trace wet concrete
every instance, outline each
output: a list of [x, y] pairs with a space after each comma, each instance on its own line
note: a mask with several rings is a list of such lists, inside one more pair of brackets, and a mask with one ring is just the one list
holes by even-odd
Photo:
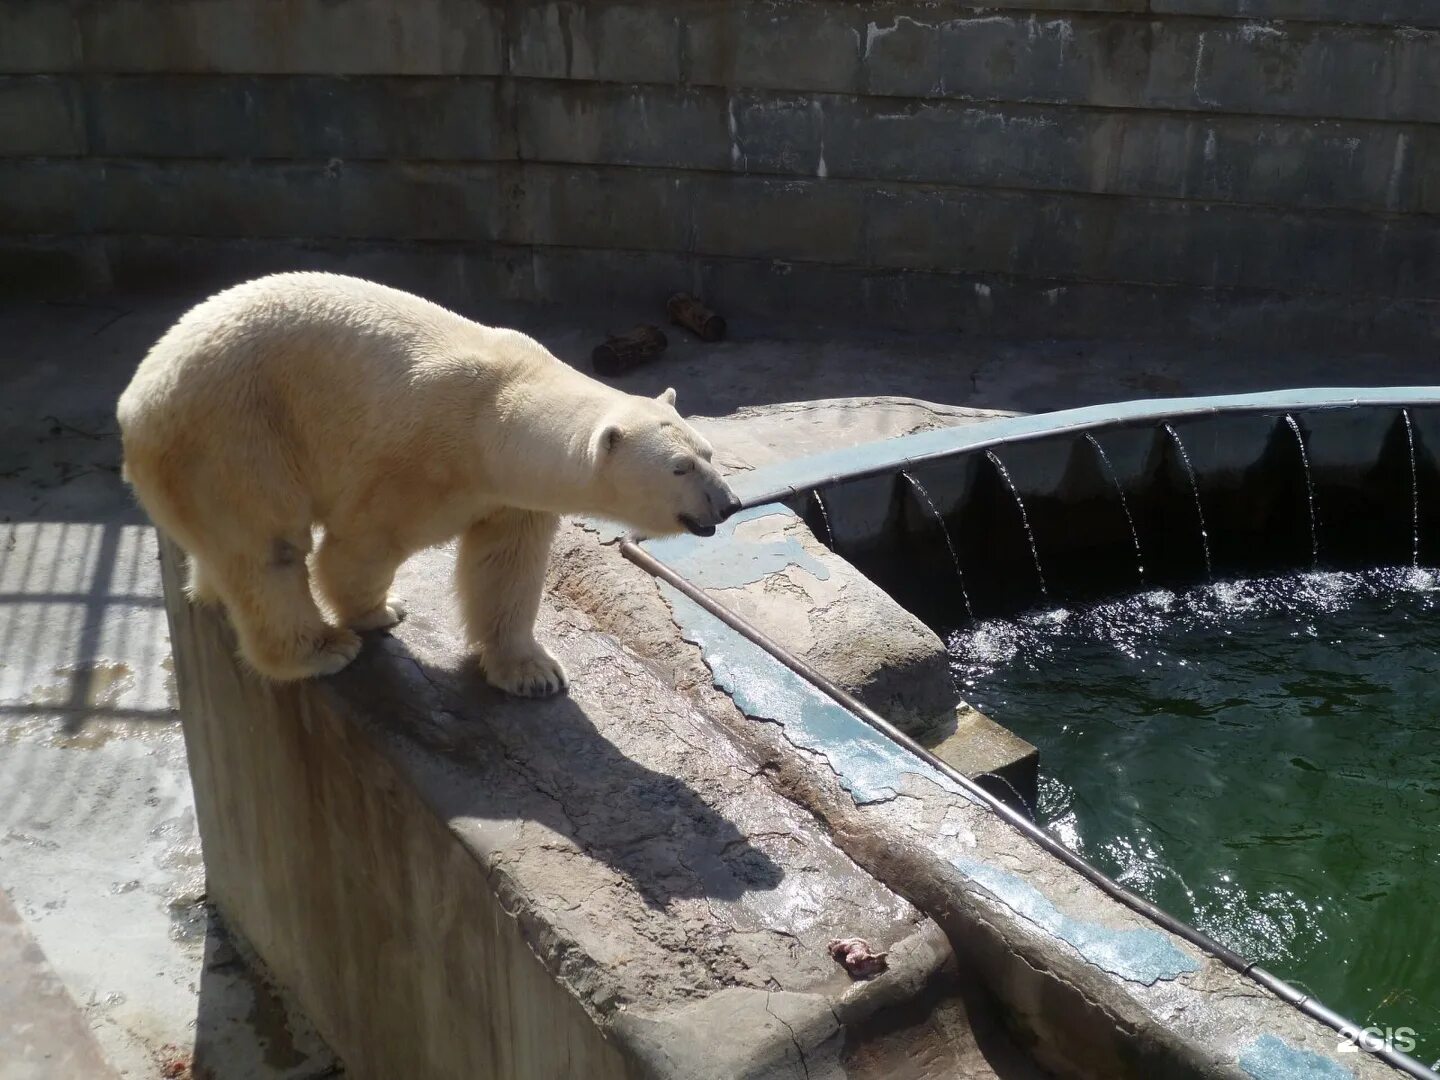
[[[313, 1078], [334, 1074], [335, 1061], [301, 1018], [285, 1019], [256, 965], [242, 960], [205, 902], [205, 883], [183, 741], [180, 734], [155, 536], [118, 478], [119, 448], [114, 434], [113, 403], [164, 314], [149, 318], [103, 304], [0, 307], [0, 792], [0, 882], [5, 900], [104, 1065], [76, 1067], [53, 1057], [42, 1068], [0, 1048], [0, 1078], [27, 1080], [115, 1075], [136, 1078], [196, 1076], [196, 1044], [214, 1047], [207, 1075], [234, 1080], [262, 1077]], [[0, 1008], [0, 1043], [26, 1024], [14, 1010]], [[52, 1025], [48, 1049], [87, 1045]]]
[[0, 895], [0, 969], [6, 973], [0, 991], [0, 1071], [14, 1080], [64, 1075], [110, 1080], [116, 1075], [107, 1064], [87, 1022], [4, 893]]

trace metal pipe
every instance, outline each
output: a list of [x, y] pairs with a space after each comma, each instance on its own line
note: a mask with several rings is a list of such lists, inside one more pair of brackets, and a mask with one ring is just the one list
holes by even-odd
[[1068, 848], [1047, 831], [953, 767], [733, 611], [716, 600], [628, 538], [620, 543], [620, 550], [628, 560], [667, 584], [761, 649], [877, 731], [926, 762], [1031, 840], [1117, 901], [1261, 985], [1317, 1021], [1355, 1040], [1363, 1049], [1417, 1080], [1440, 1080], [1440, 1074], [1406, 1054], [1386, 1045], [1370, 1046], [1357, 1036], [1363, 1029], [1212, 938], [1185, 923], [1111, 879]]
[[[1121, 403], [1108, 407], [1120, 415], [1097, 414], [1097, 406], [1043, 414], [1053, 419], [1048, 425], [1031, 430], [984, 435], [985, 428], [1015, 420], [1035, 419], [1017, 415], [943, 429], [954, 433], [957, 444], [816, 476], [742, 496], [741, 510], [778, 502], [786, 503], [809, 490], [825, 490], [838, 483], [862, 480], [931, 463], [956, 456], [1065, 434], [1082, 435], [1109, 429], [1145, 427], [1163, 420], [1187, 420], [1225, 414], [1273, 413], [1278, 419], [1287, 413], [1319, 412], [1356, 407], [1412, 408], [1439, 405], [1440, 387], [1420, 388], [1385, 388], [1367, 393], [1351, 389], [1331, 391], [1332, 397], [1295, 391], [1176, 399], [1157, 399], [1149, 409], [1130, 411], [1126, 407], [1137, 403]], [[892, 441], [901, 445], [920, 436], [910, 435]], [[761, 480], [769, 469], [760, 469], [753, 476]]]

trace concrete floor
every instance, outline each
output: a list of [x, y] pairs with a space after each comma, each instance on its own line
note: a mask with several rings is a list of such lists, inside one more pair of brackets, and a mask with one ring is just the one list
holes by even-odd
[[[0, 1080], [101, 1074], [101, 1060], [117, 1075], [186, 1077], [196, 1055], [196, 1076], [313, 1078], [337, 1075], [336, 1063], [302, 1018], [291, 1016], [208, 914], [184, 750], [176, 715], [154, 537], [120, 481], [112, 405], [144, 351], [197, 296], [170, 295], [0, 304], [0, 793], [0, 969], [25, 961], [30, 987], [0, 1013], [37, 1026], [0, 1025]], [[671, 349], [659, 362], [616, 382], [625, 389], [649, 393], [676, 385], [681, 412], [714, 416], [751, 404], [870, 395], [904, 395], [948, 404], [1029, 412], [1134, 398], [1314, 385], [1395, 385], [1434, 382], [1434, 360], [1423, 357], [1289, 355], [1099, 343], [1002, 344], [956, 337], [828, 338], [818, 330], [781, 332], [732, 320], [732, 340], [708, 347], [670, 330]], [[583, 365], [605, 330], [656, 316], [640, 309], [588, 319], [514, 310], [486, 316], [534, 332], [563, 358]], [[41, 1046], [65, 1047], [66, 1059], [35, 1060]]]

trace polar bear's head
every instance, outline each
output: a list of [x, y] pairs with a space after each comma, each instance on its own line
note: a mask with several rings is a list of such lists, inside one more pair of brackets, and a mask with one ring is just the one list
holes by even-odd
[[654, 538], [686, 531], [702, 536], [714, 535], [715, 526], [739, 508], [739, 502], [712, 463], [713, 450], [708, 442], [681, 418], [675, 408], [675, 391], [669, 388], [656, 399], [631, 396], [607, 414], [593, 437], [592, 450], [604, 512]]

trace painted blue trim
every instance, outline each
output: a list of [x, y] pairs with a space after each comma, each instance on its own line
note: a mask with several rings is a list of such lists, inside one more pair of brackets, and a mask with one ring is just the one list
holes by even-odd
[[1126, 980], [1151, 985], [1160, 980], [1170, 980], [1199, 970], [1199, 962], [1166, 933], [1153, 926], [1119, 928], [1065, 914], [1035, 886], [1013, 871], [970, 857], [951, 860], [954, 866], [1022, 918], [1072, 946], [1086, 961]]
[[1354, 1080], [1354, 1072], [1326, 1056], [1294, 1047], [1278, 1036], [1267, 1033], [1252, 1040], [1240, 1054], [1238, 1064], [1253, 1080]]
[[731, 486], [746, 507], [782, 501], [842, 479], [895, 471], [959, 453], [1062, 433], [1234, 412], [1283, 412], [1367, 406], [1403, 407], [1440, 405], [1440, 387], [1396, 387], [1388, 388], [1311, 388], [1236, 395], [1140, 400], [957, 425], [784, 462], [729, 477]]
[[971, 793], [899, 744], [887, 738], [755, 644], [713, 616], [664, 581], [659, 583], [683, 638], [699, 647], [716, 687], [727, 693], [746, 716], [778, 723], [791, 744], [824, 760], [858, 806], [887, 801], [901, 793], [907, 775], [920, 777], [947, 791], [979, 804]]
[[784, 506], [771, 504], [742, 510], [719, 525], [714, 537], [706, 539], [684, 535], [644, 541], [643, 546], [654, 556], [683, 574], [686, 579], [703, 588], [723, 589], [743, 587], [795, 565], [822, 581], [830, 577], [830, 569], [803, 549], [797, 537], [790, 536], [761, 543], [743, 540], [735, 535], [736, 526], [773, 516], [788, 521], [797, 521], [795, 513]]

